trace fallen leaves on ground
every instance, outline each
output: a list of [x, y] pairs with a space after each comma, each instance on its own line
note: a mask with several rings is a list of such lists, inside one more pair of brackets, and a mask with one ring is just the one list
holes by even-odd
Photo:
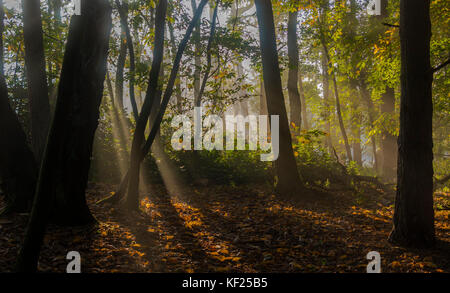
[[[92, 211], [99, 223], [95, 226], [74, 228], [50, 226], [47, 231], [38, 269], [45, 272], [64, 272], [68, 262], [65, 257], [69, 251], [79, 251], [82, 256], [82, 272], [249, 272], [365, 272], [368, 262], [365, 257], [369, 251], [378, 251], [382, 255], [382, 272], [450, 272], [450, 226], [448, 209], [436, 209], [436, 231], [439, 242], [434, 249], [426, 250], [408, 249], [391, 245], [387, 239], [392, 226], [393, 194], [385, 194], [369, 188], [363, 194], [355, 195], [350, 192], [319, 193], [305, 196], [299, 195], [296, 201], [279, 199], [263, 186], [215, 186], [192, 189], [187, 186], [181, 196], [169, 196], [162, 186], [153, 186], [141, 203], [141, 213], [129, 213], [115, 206], [95, 202], [111, 193], [115, 187], [102, 184], [91, 184], [88, 193], [88, 199]], [[12, 271], [15, 260], [23, 235], [28, 215], [22, 214], [0, 221], [0, 266], [2, 271]], [[436, 202], [448, 201], [448, 194], [436, 194]]]

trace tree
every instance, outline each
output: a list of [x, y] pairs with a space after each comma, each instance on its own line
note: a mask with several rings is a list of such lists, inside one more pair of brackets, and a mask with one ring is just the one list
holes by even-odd
[[[299, 53], [297, 41], [297, 25], [298, 11], [296, 6], [295, 10], [289, 12], [288, 23], [288, 56], [289, 62], [288, 85], [288, 91], [290, 107], [290, 121], [296, 125], [296, 127], [300, 128], [302, 124], [302, 108], [298, 86], [299, 78]], [[293, 2], [297, 4], [298, 0]]]
[[[128, 22], [128, 5], [125, 0], [121, 5], [120, 0], [116, 0], [115, 2], [119, 12], [120, 18], [121, 26], [125, 33], [126, 42], [125, 42], [128, 49], [129, 54], [130, 68], [130, 73], [129, 92], [133, 113], [135, 120], [137, 120], [139, 115], [135, 95], [135, 88], [134, 90], [135, 84], [135, 57], [133, 41], [130, 30]], [[123, 66], [121, 75], [122, 81], [122, 96], [123, 94]], [[119, 65], [124, 66], [125, 61]], [[122, 50], [120, 54], [123, 54]], [[122, 62], [122, 59], [119, 60]], [[120, 55], [121, 57], [124, 55]]]
[[280, 124], [279, 135], [280, 142], [279, 157], [275, 162], [275, 166], [277, 177], [277, 184], [276, 189], [281, 194], [292, 195], [303, 190], [304, 188], [298, 172], [293, 151], [288, 119], [284, 101], [276, 42], [272, 5], [270, 0], [255, 0], [259, 28], [260, 42], [262, 58], [264, 85], [267, 101], [269, 115], [278, 115]]
[[23, 244], [17, 262], [17, 271], [22, 272], [36, 272], [40, 248], [44, 237], [46, 226], [50, 216], [65, 224], [85, 224], [93, 220], [85, 201], [85, 190], [87, 183], [94, 134], [98, 124], [99, 108], [102, 98], [105, 77], [111, 25], [111, 8], [107, 0], [83, 0], [81, 14], [73, 16], [70, 25], [69, 32], [63, 64], [54, 119], [48, 141], [38, 183], [32, 211]]
[[130, 209], [139, 209], [139, 188], [140, 160], [142, 147], [145, 139], [145, 130], [153, 107], [156, 103], [155, 102], [158, 90], [160, 86], [159, 80], [162, 60], [163, 62], [165, 28], [167, 8], [167, 0], [160, 0], [156, 9], [155, 30], [155, 36], [152, 66], [150, 72], [148, 88], [140, 116], [137, 121], [135, 132], [133, 138], [130, 160], [130, 169], [127, 175], [129, 183], [128, 184], [129, 188], [126, 200], [126, 207]]
[[3, 0], [0, 3], [0, 183], [0, 187], [6, 196], [7, 202], [7, 208], [1, 213], [14, 212], [26, 212], [30, 207], [36, 184], [38, 169], [35, 159], [31, 150], [28, 145], [26, 136], [18, 119], [16, 114], [10, 106], [7, 86], [4, 74], [4, 60], [3, 56], [4, 48], [3, 43], [4, 21], [4, 11]]
[[433, 199], [433, 161], [432, 118], [433, 114], [432, 99], [432, 88], [433, 74], [430, 62], [430, 43], [431, 35], [430, 0], [401, 0], [400, 5], [401, 72], [401, 97], [400, 130], [398, 144], [398, 173], [394, 220], [394, 226], [389, 238], [391, 242], [407, 246], [420, 247], [431, 247], [435, 242]]
[[37, 162], [41, 162], [47, 138], [50, 122], [50, 108], [48, 94], [48, 89], [46, 71], [46, 66], [44, 52], [43, 36], [40, 5], [40, 0], [22, 0], [24, 17], [23, 18], [23, 24], [25, 51], [25, 59], [28, 87], [28, 97], [30, 102], [31, 124], [32, 146]]

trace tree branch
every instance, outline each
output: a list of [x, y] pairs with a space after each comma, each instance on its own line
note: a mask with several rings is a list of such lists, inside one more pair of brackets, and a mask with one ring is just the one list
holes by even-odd
[[445, 67], [449, 64], [450, 64], [450, 57], [449, 59], [440, 65], [432, 69], [433, 74], [434, 73]]
[[386, 23], [381, 23], [384, 25], [390, 27], [398, 28], [401, 26], [398, 25]]

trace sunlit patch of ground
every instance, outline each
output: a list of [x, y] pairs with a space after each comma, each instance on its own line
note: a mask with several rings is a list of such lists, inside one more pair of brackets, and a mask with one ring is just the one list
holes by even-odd
[[[82, 258], [82, 271], [87, 272], [365, 272], [367, 264], [366, 256], [369, 251], [378, 251], [382, 255], [382, 272], [450, 272], [450, 226], [447, 194], [436, 194], [436, 231], [439, 242], [435, 249], [427, 250], [407, 249], [393, 246], [386, 241], [392, 226], [391, 221], [393, 210], [393, 194], [384, 194], [370, 189], [357, 196], [348, 191], [326, 195], [308, 196], [295, 202], [288, 202], [274, 197], [267, 188], [260, 186], [233, 187], [225, 186], [215, 186], [207, 188], [185, 188], [183, 201], [169, 196], [162, 186], [153, 186], [154, 192], [141, 201], [142, 213], [128, 214], [114, 206], [94, 203], [114, 190], [110, 185], [91, 185], [89, 192], [90, 207], [101, 224], [90, 228], [76, 228], [72, 229], [49, 227], [40, 262], [40, 270], [54, 272], [64, 272], [67, 263], [65, 256], [69, 250], [80, 251]], [[18, 215], [9, 223], [0, 224], [0, 266], [3, 271], [11, 271], [27, 217]], [[191, 199], [186, 203], [186, 194]]]

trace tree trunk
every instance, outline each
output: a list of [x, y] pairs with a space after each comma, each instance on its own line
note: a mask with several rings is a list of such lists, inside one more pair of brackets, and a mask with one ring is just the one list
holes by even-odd
[[23, 0], [23, 14], [24, 12], [23, 24], [25, 51], [25, 59], [28, 87], [28, 95], [30, 103], [31, 126], [32, 146], [37, 162], [41, 162], [46, 144], [50, 121], [50, 109], [45, 60], [44, 52], [43, 35], [40, 6], [40, 0]]
[[330, 103], [330, 96], [328, 67], [328, 63], [325, 54], [322, 49], [321, 63], [322, 75], [323, 98], [324, 104], [324, 110], [323, 117], [325, 120], [325, 132], [327, 133], [325, 143], [330, 153], [333, 149], [331, 137], [331, 126]]
[[327, 68], [332, 71], [331, 75], [333, 83], [335, 96], [335, 100], [336, 114], [338, 119], [339, 125], [344, 142], [346, 152], [348, 161], [352, 161], [352, 155], [350, 146], [348, 138], [343, 119], [339, 94], [337, 83], [336, 74], [330, 63], [331, 62], [327, 44], [323, 32], [321, 32], [321, 40], [326, 59], [326, 63], [328, 64]]
[[[194, 53], [194, 88], [195, 106], [200, 108], [201, 104], [201, 100], [198, 99], [200, 90], [201, 66], [201, 27], [200, 22], [196, 24], [195, 29], [193, 33], [193, 41], [195, 46]], [[197, 10], [196, 0], [191, 0], [191, 4], [193, 12]]]
[[[208, 0], [202, 0], [198, 6], [193, 18], [187, 29], [184, 37], [178, 47], [177, 53], [174, 60], [173, 65], [166, 89], [163, 97], [161, 105], [148, 137], [142, 149], [141, 147], [144, 137], [138, 138], [141, 141], [133, 141], [133, 144], [140, 143], [139, 147], [134, 145], [136, 153], [133, 154], [133, 147], [132, 150], [131, 163], [129, 173], [128, 195], [126, 201], [126, 207], [135, 210], [139, 208], [139, 177], [140, 165], [150, 150], [160, 128], [161, 123], [174, 89], [175, 84], [183, 55], [195, 26], [200, 20], [204, 8], [208, 2]], [[161, 45], [158, 51], [163, 52], [164, 29], [163, 27], [156, 31], [162, 35]], [[161, 20], [156, 22], [164, 27], [165, 17]], [[165, 0], [161, 0], [159, 5], [165, 2], [165, 6], [167, 6], [167, 2]], [[127, 185], [124, 182], [120, 186]], [[157, 51], [155, 46], [155, 54]], [[164, 17], [165, 15], [165, 8], [164, 10]], [[155, 88], [155, 95], [157, 89]]]
[[165, 28], [167, 7], [168, 5], [167, 0], [160, 0], [156, 9], [155, 32], [155, 36], [152, 66], [151, 68], [148, 87], [142, 110], [137, 122], [132, 144], [130, 160], [130, 165], [128, 190], [128, 194], [126, 198], [126, 207], [130, 209], [139, 209], [139, 182], [141, 150], [145, 140], [145, 129], [154, 105], [158, 90], [159, 79], [164, 52], [164, 44]]
[[303, 79], [302, 74], [299, 74], [299, 89], [301, 104], [301, 110], [302, 114], [301, 114], [303, 125], [303, 129], [307, 131], [309, 128], [309, 126], [307, 114], [307, 110], [306, 99], [303, 86]]
[[119, 52], [116, 71], [115, 90], [115, 94], [116, 102], [121, 111], [124, 111], [123, 90], [124, 92], [124, 69], [126, 60], [127, 52], [127, 42], [125, 28], [121, 23], [121, 36]]
[[301, 109], [302, 107], [298, 88], [299, 74], [298, 70], [299, 62], [299, 52], [297, 42], [297, 21], [298, 11], [296, 10], [289, 13], [288, 24], [288, 50], [289, 64], [288, 85], [288, 89], [290, 108], [290, 122], [294, 124], [300, 131], [302, 120], [302, 113]]
[[[364, 78], [364, 73], [361, 73], [361, 78], [359, 82], [360, 89], [360, 93], [362, 98], [365, 102], [367, 107], [369, 123], [372, 128], [374, 125], [374, 109], [375, 107], [370, 96], [370, 94], [367, 88]], [[371, 136], [371, 141], [373, 153], [373, 166], [376, 172], [378, 172], [378, 168], [379, 166], [377, 152], [376, 142], [376, 138], [375, 134]]]
[[390, 241], [402, 245], [414, 247], [429, 247], [435, 244], [434, 214], [433, 205], [433, 161], [432, 118], [433, 114], [432, 97], [432, 83], [433, 79], [430, 58], [431, 23], [430, 18], [430, 0], [400, 0], [400, 24], [401, 58], [402, 62], [401, 71], [401, 96], [400, 129], [398, 152], [397, 191], [395, 205], [394, 226], [390, 236]]
[[[391, 181], [395, 179], [396, 174], [397, 152], [397, 138], [393, 135], [385, 128], [390, 126], [389, 125], [384, 127], [381, 134], [382, 161], [382, 176], [387, 180]], [[391, 117], [395, 112], [395, 96], [394, 89], [390, 87], [386, 87], [386, 92], [382, 95], [382, 99], [383, 103], [381, 106], [381, 112], [387, 114]]]
[[85, 224], [94, 220], [85, 202], [85, 190], [87, 183], [94, 134], [98, 124], [99, 108], [103, 93], [103, 86], [105, 78], [111, 26], [111, 8], [107, 0], [82, 0], [81, 5], [81, 16], [72, 16], [63, 64], [56, 108], [38, 184], [32, 212], [25, 236], [24, 242], [17, 261], [17, 271], [22, 272], [36, 272], [40, 250], [50, 213], [59, 220], [67, 224]]
[[3, 0], [0, 0], [0, 187], [6, 196], [7, 204], [6, 209], [1, 213], [16, 212], [25, 212], [29, 210], [34, 193], [37, 177], [38, 169], [32, 152], [27, 143], [27, 139], [25, 133], [22, 128], [16, 114], [10, 106], [6, 81], [4, 75], [4, 50], [3, 43], [4, 21], [4, 11]]
[[130, 100], [134, 117], [137, 122], [139, 114], [135, 96], [134, 84], [135, 86], [135, 57], [133, 41], [130, 30], [128, 22], [128, 5], [126, 1], [123, 1], [123, 4], [121, 5], [119, 0], [116, 0], [116, 5], [118, 9], [120, 17], [121, 27], [124, 29], [126, 38], [126, 44], [128, 48], [130, 65], [130, 72], [129, 90]]
[[277, 192], [288, 195], [300, 192], [305, 189], [299, 175], [292, 147], [292, 143], [287, 115], [282, 88], [281, 79], [276, 42], [272, 5], [270, 0], [255, 0], [259, 29], [264, 81], [264, 85], [266, 93], [268, 110], [270, 115], [278, 115], [280, 124], [279, 134], [279, 157], [275, 162], [275, 166], [277, 177]]

